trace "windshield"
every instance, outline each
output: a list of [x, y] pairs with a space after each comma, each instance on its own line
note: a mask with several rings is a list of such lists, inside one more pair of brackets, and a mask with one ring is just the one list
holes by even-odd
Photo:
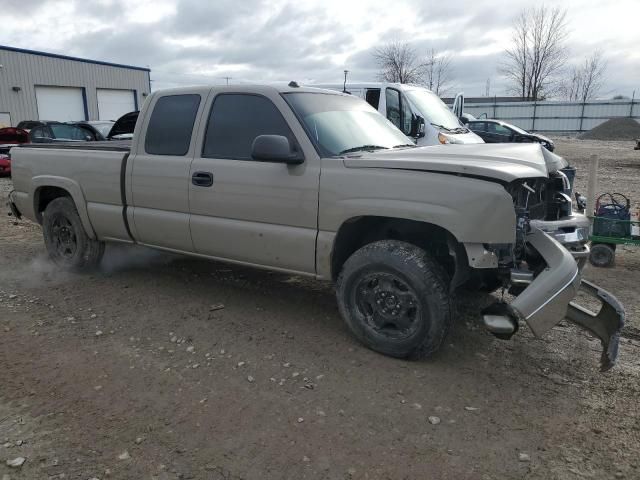
[[411, 102], [419, 110], [418, 114], [422, 115], [427, 123], [442, 127], [447, 130], [453, 130], [463, 128], [458, 119], [438, 96], [429, 91], [421, 89], [406, 89], [405, 93]]
[[528, 135], [529, 133], [517, 126], [512, 124], [508, 124], [508, 128], [512, 129], [514, 131], [519, 134], [524, 135]]
[[336, 156], [350, 151], [386, 149], [402, 146], [414, 145], [411, 139], [398, 130], [395, 126], [364, 101], [358, 98], [349, 96], [318, 93], [284, 93], [284, 97], [303, 123], [311, 139], [321, 150], [323, 155]]

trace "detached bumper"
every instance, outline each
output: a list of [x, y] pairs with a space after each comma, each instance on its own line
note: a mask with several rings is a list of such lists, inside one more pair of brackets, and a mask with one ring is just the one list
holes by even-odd
[[9, 193], [9, 196], [7, 204], [9, 208], [11, 213], [15, 218], [19, 219], [23, 216], [22, 215], [18, 209], [13, 199], [14, 192], [13, 191]]
[[[492, 305], [483, 312], [483, 320], [488, 329], [501, 336], [507, 337], [515, 333], [519, 319], [525, 320], [536, 336], [541, 336], [565, 318], [587, 330], [599, 338], [603, 346], [601, 365], [603, 371], [611, 368], [615, 363], [617, 356], [620, 332], [624, 324], [624, 309], [612, 295], [596, 286], [581, 280], [579, 267], [570, 251], [549, 235], [534, 227], [526, 240], [543, 258], [548, 266], [509, 304]], [[598, 300], [603, 306], [599, 313], [595, 314], [573, 302], [579, 289]], [[509, 323], [514, 327], [509, 332]]]

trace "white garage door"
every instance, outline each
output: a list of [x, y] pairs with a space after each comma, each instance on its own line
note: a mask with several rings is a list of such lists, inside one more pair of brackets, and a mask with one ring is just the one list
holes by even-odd
[[10, 113], [6, 112], [0, 112], [0, 128], [10, 127], [11, 125], [11, 120]]
[[116, 120], [126, 113], [136, 110], [135, 109], [134, 91], [130, 90], [106, 89], [97, 89], [97, 93], [99, 117], [100, 120]]
[[40, 120], [73, 121], [86, 120], [82, 89], [74, 87], [61, 87], [35, 86], [38, 114]]

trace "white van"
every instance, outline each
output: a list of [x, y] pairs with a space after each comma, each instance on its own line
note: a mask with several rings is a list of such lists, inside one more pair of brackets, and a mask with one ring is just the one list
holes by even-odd
[[[347, 83], [346, 88], [341, 84], [315, 84], [310, 86], [346, 92], [364, 99], [407, 135], [416, 138], [419, 146], [460, 143], [465, 144], [484, 143], [482, 139], [462, 124], [459, 120], [437, 95], [424, 87], [405, 84], [373, 82], [369, 83]], [[421, 119], [424, 123], [424, 134], [422, 134]]]

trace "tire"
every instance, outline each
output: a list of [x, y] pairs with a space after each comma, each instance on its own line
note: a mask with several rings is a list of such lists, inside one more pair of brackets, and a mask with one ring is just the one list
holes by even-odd
[[400, 358], [422, 358], [430, 356], [439, 349], [451, 325], [451, 301], [448, 291], [447, 277], [441, 266], [425, 251], [411, 244], [399, 241], [383, 240], [366, 245], [354, 253], [345, 263], [337, 281], [337, 299], [340, 312], [354, 336], [367, 347], [382, 354]]
[[51, 201], [47, 206], [43, 214], [43, 233], [46, 250], [54, 263], [66, 270], [76, 271], [91, 270], [98, 266], [102, 258], [105, 246], [103, 242], [90, 239], [84, 229], [73, 200], [68, 197], [60, 197]]
[[595, 244], [591, 246], [591, 251], [589, 257], [589, 261], [593, 266], [602, 268], [606, 267], [610, 267], [614, 263], [615, 257], [615, 248], [608, 244], [601, 243], [599, 244]]

